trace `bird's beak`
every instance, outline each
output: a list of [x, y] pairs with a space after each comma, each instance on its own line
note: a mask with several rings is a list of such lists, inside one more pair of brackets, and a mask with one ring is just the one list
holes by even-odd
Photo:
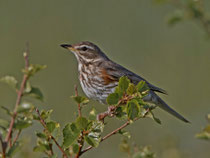
[[67, 44], [61, 44], [60, 46], [71, 51], [75, 51], [75, 48], [73, 47], [71, 46], [73, 45]]

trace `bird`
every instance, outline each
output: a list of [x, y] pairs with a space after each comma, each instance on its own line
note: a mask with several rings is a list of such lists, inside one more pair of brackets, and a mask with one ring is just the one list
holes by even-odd
[[173, 109], [155, 93], [160, 93], [167, 94], [166, 91], [153, 85], [143, 78], [135, 73], [129, 70], [115, 62], [110, 59], [98, 46], [91, 42], [85, 41], [79, 43], [71, 45], [72, 44], [61, 44], [60, 46], [68, 50], [74, 54], [76, 58], [78, 63], [79, 79], [82, 89], [88, 98], [99, 101], [101, 103], [106, 104], [106, 99], [108, 95], [114, 92], [115, 88], [118, 84], [120, 77], [125, 76], [134, 84], [137, 85], [141, 80], [145, 81], [149, 88], [148, 95], [142, 99], [146, 102], [152, 103], [174, 116], [179, 119], [189, 124], [189, 121], [180, 114]]

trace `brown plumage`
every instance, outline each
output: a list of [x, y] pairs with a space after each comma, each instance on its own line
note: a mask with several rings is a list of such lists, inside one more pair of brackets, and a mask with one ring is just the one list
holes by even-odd
[[131, 81], [132, 83], [137, 84], [142, 80], [146, 82], [150, 89], [149, 94], [144, 98], [144, 101], [153, 103], [161, 108], [181, 120], [185, 122], [190, 122], [167, 105], [155, 92], [164, 93], [162, 94], [167, 94], [166, 91], [151, 84], [143, 78], [122, 66], [116, 63], [111, 60], [94, 44], [90, 42], [82, 42], [74, 45], [62, 44], [61, 46], [73, 52], [77, 59], [78, 63], [79, 78], [82, 89], [89, 98], [97, 100], [102, 103], [106, 103], [106, 99], [109, 94], [114, 92], [115, 88], [118, 84], [119, 78], [123, 76], [127, 76]]

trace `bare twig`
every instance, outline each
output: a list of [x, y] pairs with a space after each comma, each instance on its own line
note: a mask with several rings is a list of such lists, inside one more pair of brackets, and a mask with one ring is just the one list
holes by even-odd
[[[59, 149], [62, 153], [65, 158], [69, 158], [68, 157], [65, 152], [59, 144], [54, 137], [50, 134], [50, 137], [54, 142]], [[36, 109], [36, 111], [39, 117], [40, 121], [40, 122], [46, 130], [48, 130], [45, 122], [42, 118], [38, 109]]]
[[[78, 114], [80, 118], [82, 115], [81, 110], [81, 106], [78, 102]], [[75, 95], [78, 96], [77, 84], [76, 86], [75, 84]]]

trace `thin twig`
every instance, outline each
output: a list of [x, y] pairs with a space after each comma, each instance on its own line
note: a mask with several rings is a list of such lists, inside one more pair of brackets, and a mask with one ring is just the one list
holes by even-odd
[[21, 130], [19, 130], [15, 138], [14, 139], [13, 143], [11, 144], [14, 145], [15, 144], [19, 137], [21, 132]]
[[[59, 149], [62, 153], [65, 158], [69, 158], [68, 157], [65, 152], [59, 144], [54, 137], [50, 134], [50, 137], [54, 142]], [[38, 109], [36, 109], [36, 111], [39, 117], [40, 121], [40, 122], [46, 130], [48, 130], [45, 122], [42, 118]]]
[[[78, 113], [79, 117], [82, 117], [81, 108], [81, 106], [78, 102]], [[75, 95], [78, 96], [77, 84], [76, 86], [75, 84]]]

